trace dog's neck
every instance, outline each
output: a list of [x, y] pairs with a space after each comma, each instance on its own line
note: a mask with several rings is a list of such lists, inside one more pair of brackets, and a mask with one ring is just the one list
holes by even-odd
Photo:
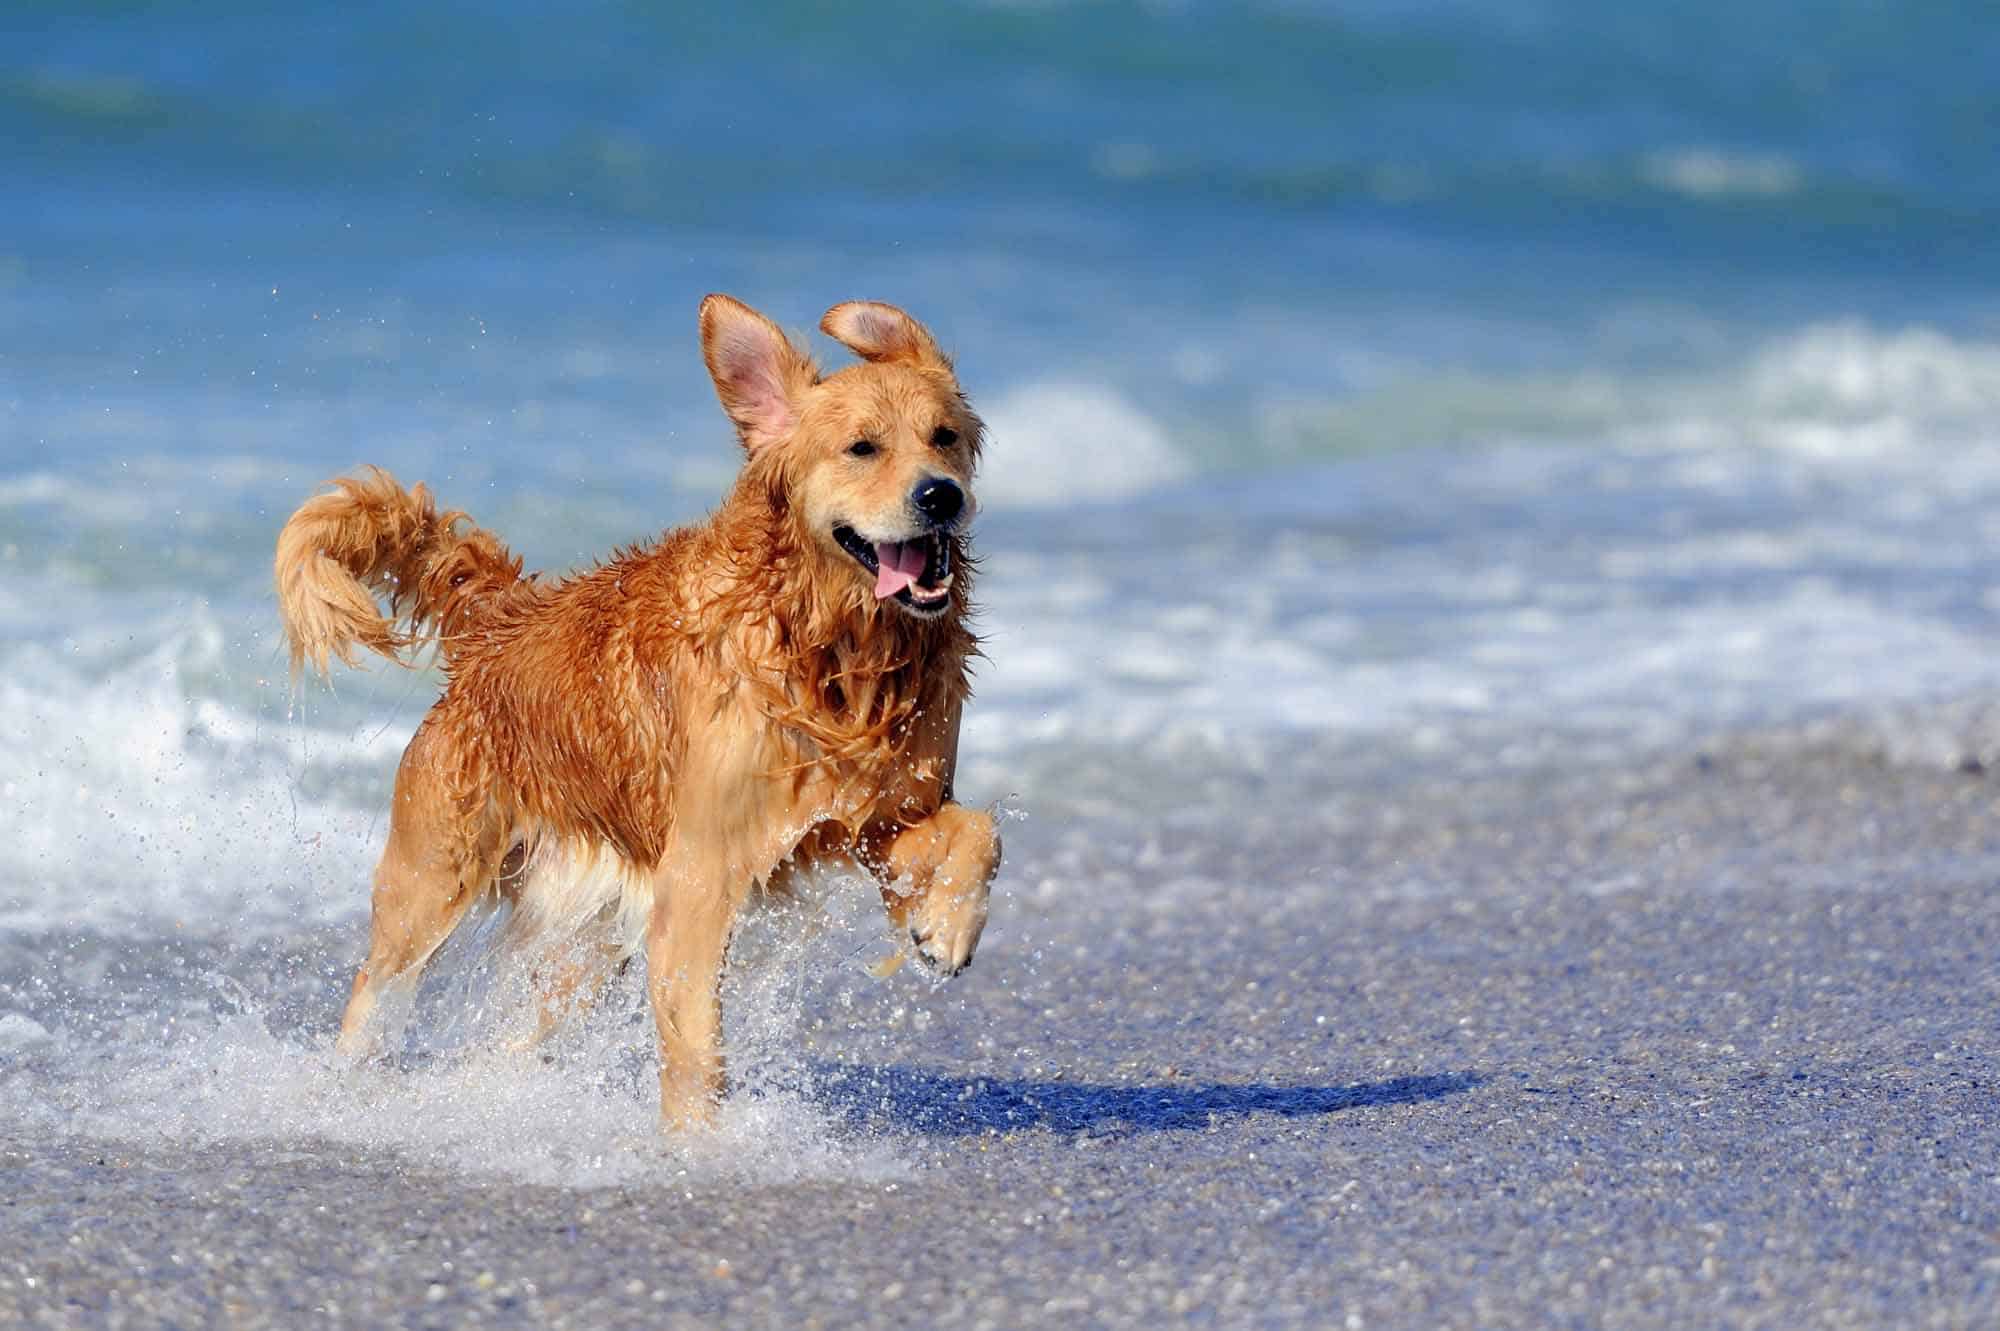
[[949, 610], [933, 619], [921, 619], [873, 595], [843, 553], [805, 533], [773, 490], [747, 474], [707, 527], [716, 574], [715, 594], [743, 661], [781, 661], [778, 671], [748, 681], [763, 692], [772, 718], [807, 742], [814, 758], [848, 762], [897, 753], [907, 744], [915, 717], [962, 701], [968, 691], [967, 668], [978, 642], [968, 627], [971, 560], [960, 557]]

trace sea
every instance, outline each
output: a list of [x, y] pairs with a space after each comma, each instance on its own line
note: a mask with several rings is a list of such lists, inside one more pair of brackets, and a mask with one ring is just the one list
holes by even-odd
[[[178, 3], [16, 0], [0, 8], [0, 1124], [141, 1140], [337, 1140], [457, 1168], [574, 1184], [637, 1178], [661, 1165], [636, 985], [564, 1062], [521, 1069], [490, 1052], [475, 1016], [501, 988], [474, 938], [448, 958], [395, 1068], [342, 1070], [325, 1048], [366, 929], [367, 886], [397, 756], [438, 685], [435, 672], [386, 666], [293, 684], [271, 594], [272, 541], [295, 504], [362, 463], [426, 484], [554, 573], [705, 514], [739, 460], [699, 360], [695, 307], [712, 290], [751, 302], [838, 364], [813, 325], [839, 300], [891, 300], [933, 328], [990, 428], [977, 531], [982, 640], [959, 788], [1006, 816], [1010, 851], [980, 972], [1022, 967], [1065, 939], [1062, 903], [1309, 895], [1339, 872], [1344, 821], [1408, 788], [1573, 776], [1746, 734], [1831, 728], [1899, 763], [1977, 763], [1939, 715], [2000, 690], [2000, 28], [1985, 5], [1752, 0], [1613, 6], [1589, 0], [942, 0], [880, 4]], [[729, 1111], [730, 1166], [776, 1178], [908, 1171], [894, 1141], [843, 1133], [798, 1069], [801, 993], [948, 1024], [952, 1001], [914, 975], [863, 971], [893, 947], [860, 885], [832, 883], [799, 921], [750, 926], [731, 1024], [752, 1091]], [[1450, 893], [1451, 883], [1381, 881], [1354, 890]]]

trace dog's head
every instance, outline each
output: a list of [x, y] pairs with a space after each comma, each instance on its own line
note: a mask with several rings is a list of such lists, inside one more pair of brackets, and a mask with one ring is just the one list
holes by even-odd
[[852, 580], [855, 591], [926, 619], [964, 603], [951, 592], [963, 568], [964, 534], [975, 508], [972, 487], [983, 427], [961, 393], [952, 365], [923, 326], [895, 306], [873, 302], [845, 302], [828, 311], [819, 326], [863, 359], [826, 377], [769, 319], [728, 296], [709, 295], [700, 308], [703, 355], [724, 407], [774, 505], [793, 523], [798, 540]]

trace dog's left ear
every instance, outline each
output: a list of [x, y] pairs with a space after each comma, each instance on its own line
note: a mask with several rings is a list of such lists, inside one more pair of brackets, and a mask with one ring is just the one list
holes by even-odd
[[924, 326], [894, 305], [869, 301], [852, 301], [833, 306], [821, 320], [820, 329], [870, 362], [898, 363], [950, 373], [953, 367]]

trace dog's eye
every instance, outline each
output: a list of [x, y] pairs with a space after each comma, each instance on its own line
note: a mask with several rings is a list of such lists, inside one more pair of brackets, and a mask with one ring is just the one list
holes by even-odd
[[949, 448], [959, 440], [959, 434], [948, 426], [939, 425], [934, 432], [931, 438], [931, 444], [935, 447], [941, 449]]
[[877, 446], [871, 441], [863, 439], [853, 442], [847, 450], [848, 454], [855, 457], [866, 457], [874, 454], [877, 450]]

